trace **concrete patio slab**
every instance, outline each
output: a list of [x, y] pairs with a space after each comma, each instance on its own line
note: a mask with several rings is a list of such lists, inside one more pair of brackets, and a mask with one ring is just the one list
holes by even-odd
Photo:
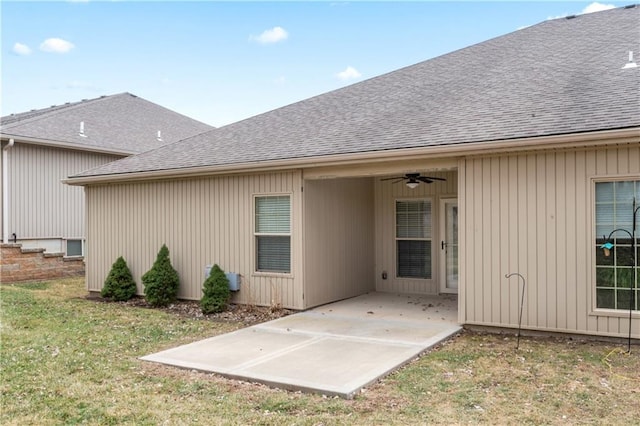
[[294, 390], [300, 390], [351, 398], [363, 388], [406, 363], [429, 348], [459, 331], [461, 327], [455, 323], [456, 297], [432, 297], [371, 293], [366, 295], [330, 304], [311, 310], [146, 356], [141, 359], [185, 368], [217, 373], [227, 377], [264, 383], [276, 387]]

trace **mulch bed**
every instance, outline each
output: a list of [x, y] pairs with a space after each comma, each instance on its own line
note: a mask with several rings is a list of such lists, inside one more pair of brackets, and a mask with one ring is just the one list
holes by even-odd
[[276, 307], [267, 307], [248, 305], [243, 305], [229, 304], [225, 312], [210, 314], [203, 314], [201, 310], [199, 301], [187, 300], [179, 300], [166, 307], [159, 308], [155, 308], [149, 305], [143, 297], [137, 297], [125, 302], [114, 302], [109, 299], [98, 297], [87, 297], [88, 300], [104, 303], [116, 303], [127, 306], [152, 309], [158, 309], [186, 318], [207, 320], [221, 322], [238, 322], [248, 326], [283, 317], [296, 312], [292, 310]]

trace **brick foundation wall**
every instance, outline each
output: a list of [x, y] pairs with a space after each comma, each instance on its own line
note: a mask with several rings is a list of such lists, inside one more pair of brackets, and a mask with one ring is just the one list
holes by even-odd
[[71, 277], [83, 276], [85, 272], [84, 258], [64, 258], [63, 253], [44, 253], [44, 249], [23, 249], [21, 244], [0, 244], [0, 282], [4, 283], [43, 280]]

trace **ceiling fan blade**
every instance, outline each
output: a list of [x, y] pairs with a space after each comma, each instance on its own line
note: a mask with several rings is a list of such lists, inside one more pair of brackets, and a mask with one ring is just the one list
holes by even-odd
[[416, 179], [429, 184], [434, 182], [435, 181], [446, 181], [446, 179], [428, 176], [421, 176]]

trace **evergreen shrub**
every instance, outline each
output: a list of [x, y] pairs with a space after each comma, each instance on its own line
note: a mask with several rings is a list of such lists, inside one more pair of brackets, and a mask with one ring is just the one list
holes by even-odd
[[163, 244], [151, 269], [142, 276], [145, 298], [150, 305], [156, 307], [163, 307], [168, 305], [177, 299], [179, 284], [179, 277], [177, 271], [172, 267], [169, 256], [169, 251], [166, 245]]
[[104, 283], [101, 293], [102, 297], [111, 298], [116, 301], [126, 301], [132, 298], [136, 293], [136, 284], [124, 258], [120, 256], [113, 265]]
[[226, 308], [227, 304], [231, 297], [231, 293], [229, 287], [229, 281], [223, 271], [216, 263], [211, 270], [209, 277], [205, 281], [203, 287], [203, 295], [200, 302], [202, 312], [205, 314], [223, 312]]

